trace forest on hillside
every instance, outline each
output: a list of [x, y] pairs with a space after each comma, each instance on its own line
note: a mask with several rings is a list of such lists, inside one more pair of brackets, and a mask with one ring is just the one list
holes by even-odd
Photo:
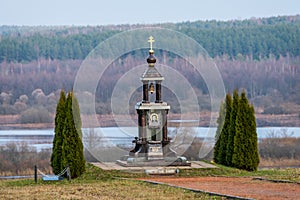
[[[287, 16], [258, 19], [223, 21], [203, 21], [161, 24], [153, 25], [172, 29], [183, 33], [191, 37], [203, 46], [214, 60], [220, 70], [227, 91], [231, 92], [236, 88], [245, 88], [250, 101], [258, 108], [257, 112], [269, 114], [287, 114], [300, 112], [300, 15], [295, 16]], [[117, 33], [136, 28], [140, 28], [146, 25], [117, 25], [113, 26], [95, 26], [79, 27], [73, 26], [51, 27], [36, 27], [0, 26], [0, 114], [22, 114], [20, 119], [22, 123], [42, 121], [49, 121], [50, 114], [54, 112], [61, 88], [71, 89], [78, 69], [83, 59], [87, 56], [89, 52], [101, 42]], [[96, 111], [100, 114], [107, 114], [111, 112], [109, 104], [111, 92], [117, 79], [125, 72], [139, 63], [145, 63], [145, 60], [137, 59], [131, 54], [122, 57], [122, 70], [120, 70], [120, 62], [112, 63], [111, 70], [104, 79], [105, 87], [97, 88], [96, 99]], [[189, 71], [189, 68], [180, 68], [185, 64], [179, 59], [173, 58], [173, 65], [179, 70], [192, 82], [192, 86], [196, 89], [202, 109], [209, 110], [209, 98], [205, 84], [200, 80], [193, 80], [193, 71]], [[171, 99], [164, 99], [174, 104], [174, 112], [176, 112], [176, 101]], [[163, 58], [158, 56], [158, 61]]]
[[[235, 58], [242, 56], [250, 56], [256, 60], [267, 58], [274, 56], [276, 57], [289, 55], [294, 57], [300, 55], [300, 42], [299, 38], [300, 32], [300, 15], [287, 17], [279, 17], [238, 21], [239, 20], [226, 22], [218, 21], [206, 21], [186, 22], [174, 24], [167, 24], [153, 25], [173, 29], [183, 33], [193, 38], [206, 49], [211, 57], [226, 55]], [[143, 27], [143, 25], [135, 26], [125, 26], [105, 27], [45, 27], [14, 27], [0, 26], [0, 62], [28, 62], [42, 58], [63, 60], [72, 59], [84, 59], [93, 48], [97, 46], [100, 42], [117, 33], [126, 30]]]

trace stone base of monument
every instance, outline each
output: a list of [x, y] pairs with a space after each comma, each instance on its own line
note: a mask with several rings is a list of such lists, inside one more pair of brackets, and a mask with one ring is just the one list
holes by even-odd
[[148, 141], [147, 145], [146, 150], [147, 153], [141, 153], [142, 147], [139, 148], [139, 151], [134, 152], [136, 153], [132, 153], [128, 156], [125, 156], [121, 158], [122, 159], [116, 161], [117, 164], [124, 167], [133, 167], [154, 166], [152, 167], [159, 166], [191, 166], [191, 163], [187, 161], [186, 157], [180, 156], [176, 156], [176, 153], [169, 148], [170, 147], [166, 146], [164, 150], [168, 152], [164, 155], [163, 150], [163, 148], [161, 144], [161, 141]]
[[117, 160], [116, 163], [124, 167], [136, 167], [151, 166], [155, 167], [156, 166], [191, 166], [191, 163], [184, 157], [165, 157], [160, 158], [156, 157], [148, 159], [145, 157], [129, 157], [125, 160]]
[[161, 144], [147, 144], [149, 145], [148, 148], [148, 160], [162, 160], [163, 158], [163, 153], [162, 149]]

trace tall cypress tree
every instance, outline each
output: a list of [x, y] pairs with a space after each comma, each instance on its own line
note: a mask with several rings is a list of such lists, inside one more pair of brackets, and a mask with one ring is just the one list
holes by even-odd
[[232, 98], [230, 94], [229, 93], [226, 95], [225, 106], [225, 118], [224, 123], [220, 136], [220, 143], [219, 152], [217, 156], [218, 157], [217, 161], [218, 160], [220, 164], [227, 165], [226, 158], [227, 147], [229, 132], [230, 128], [230, 124], [232, 105]]
[[55, 127], [54, 131], [55, 133], [53, 141], [53, 148], [51, 156], [51, 166], [54, 174], [57, 174], [61, 172], [63, 168], [61, 168], [62, 148], [62, 140], [63, 142], [62, 134], [64, 126], [65, 119], [66, 113], [65, 107], [66, 101], [66, 96], [64, 90], [61, 90], [60, 94], [60, 98], [56, 108], [55, 123]]
[[250, 146], [250, 150], [251, 154], [250, 153], [252, 164], [252, 165], [249, 170], [254, 171], [256, 171], [258, 167], [260, 161], [258, 147], [258, 141], [256, 125], [255, 113], [253, 105], [249, 106], [249, 121], [251, 122], [250, 125], [249, 129], [249, 133], [251, 136], [251, 141], [249, 145]]
[[234, 167], [243, 169], [244, 167], [245, 161], [245, 157], [246, 145], [245, 141], [247, 140], [245, 133], [247, 128], [245, 126], [247, 122], [246, 118], [247, 112], [246, 113], [247, 109], [248, 102], [246, 98], [245, 93], [243, 92], [239, 101], [238, 109], [237, 113], [235, 131], [234, 144], [235, 144], [234, 148], [234, 152], [232, 158], [232, 163]]
[[220, 106], [219, 115], [218, 120], [217, 118], [217, 123], [218, 125], [215, 137], [214, 154], [214, 162], [219, 163], [218, 157], [220, 146], [220, 139], [221, 139], [220, 137], [222, 129], [224, 124], [225, 114], [225, 104], [223, 101]]
[[80, 109], [78, 101], [73, 92], [72, 93], [72, 113], [76, 130], [78, 136], [77, 141], [77, 148], [76, 155], [78, 159], [77, 160], [77, 165], [76, 170], [79, 170], [79, 175], [81, 175], [85, 170], [85, 161], [86, 163], [84, 156], [84, 147], [82, 141], [82, 132], [81, 127], [82, 129], [82, 123], [80, 115]]
[[75, 125], [77, 131], [81, 139], [82, 137], [82, 133], [81, 129], [82, 127], [82, 123], [80, 115], [80, 111], [79, 104], [77, 99], [73, 94], [72, 103], [72, 112]]
[[234, 139], [234, 150], [232, 158], [232, 162], [233, 166], [238, 168], [247, 170], [252, 171], [257, 169], [259, 162], [258, 149], [257, 140], [256, 125], [254, 113], [254, 109], [251, 105], [250, 107], [245, 91], [242, 91], [238, 106], [238, 110], [236, 120], [236, 131]]
[[228, 166], [232, 166], [232, 158], [234, 150], [234, 141], [236, 126], [236, 121], [238, 106], [239, 101], [239, 97], [238, 90], [234, 90], [233, 95], [232, 109], [231, 112], [230, 127], [229, 131], [227, 147], [226, 158], [226, 162]]
[[83, 151], [83, 146], [81, 138], [81, 129], [79, 132], [77, 128], [76, 129], [75, 120], [73, 116], [73, 112], [72, 103], [75, 97], [74, 98], [73, 92], [69, 92], [68, 95], [66, 102], [66, 111], [65, 124], [62, 134], [63, 132], [62, 154], [62, 160], [61, 165], [62, 167], [68, 165], [69, 165], [72, 177], [73, 178], [75, 178], [81, 175], [85, 170], [85, 161]]

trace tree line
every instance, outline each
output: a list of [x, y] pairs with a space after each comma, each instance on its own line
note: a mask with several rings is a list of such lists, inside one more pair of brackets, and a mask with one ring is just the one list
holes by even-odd
[[38, 32], [32, 35], [26, 37], [22, 36], [17, 36], [12, 37], [8, 35], [1, 36], [0, 45], [0, 62], [17, 62], [19, 63], [24, 62], [28, 62], [41, 59], [39, 58], [50, 59], [64, 60], [71, 59], [84, 59], [93, 48], [97, 46], [100, 42], [113, 35], [117, 31], [108, 31], [110, 30], [100, 33], [94, 32], [86, 34], [55, 35], [44, 35]]
[[[123, 25], [122, 26], [100, 27], [36, 27], [32, 30], [27, 27], [0, 27], [0, 55], [3, 59], [0, 65], [0, 114], [21, 114], [20, 123], [30, 123], [34, 121], [50, 122], [51, 114], [55, 112], [55, 106], [59, 98], [60, 87], [71, 91], [76, 74], [85, 55], [99, 42], [118, 32], [130, 29], [133, 26]], [[299, 50], [298, 40], [294, 42], [293, 37], [299, 38], [299, 16], [292, 16], [288, 17], [279, 17], [238, 21], [238, 20], [225, 22], [213, 21], [206, 21], [189, 22], [161, 25], [192, 35], [204, 46], [206, 40], [201, 37], [209, 37], [203, 32], [207, 31], [211, 33], [210, 37], [214, 39], [215, 45], [207, 45], [206, 49], [228, 48], [220, 43], [221, 39], [227, 41], [227, 34], [223, 35], [227, 31], [240, 35], [241, 33], [250, 34], [247, 30], [254, 29], [260, 31], [270, 28], [266, 33], [252, 32], [257, 39], [263, 35], [267, 38], [256, 40], [264, 42], [270, 39], [269, 34], [277, 34], [275, 41], [269, 43], [277, 48], [267, 45], [270, 52], [280, 48], [281, 53], [278, 57], [274, 54], [269, 54], [261, 49], [257, 55], [259, 59], [255, 60], [253, 52], [245, 55], [236, 51], [232, 55], [229, 50], [217, 50], [214, 59], [221, 73], [227, 91], [232, 91], [236, 88], [244, 88], [247, 92], [249, 99], [264, 114], [282, 114], [299, 113], [300, 109], [300, 82], [299, 69], [300, 57], [292, 53]], [[98, 114], [110, 114], [110, 96], [118, 79], [134, 66], [145, 64], [145, 57], [137, 55], [133, 52], [115, 60], [109, 67], [101, 78], [96, 93], [96, 103], [95, 107]], [[194, 70], [178, 57], [172, 56], [172, 66], [187, 78], [197, 93], [201, 108], [205, 110], [210, 110], [209, 95], [204, 81], [194, 74]], [[285, 41], [292, 44], [284, 55], [280, 44], [276, 41]], [[165, 100], [172, 104], [173, 111], [176, 112], [176, 103], [171, 95], [166, 93]], [[158, 52], [156, 56], [158, 61], [169, 57], [162, 52]], [[134, 105], [140, 98], [138, 93], [132, 100]], [[236, 44], [243, 45], [245, 41], [249, 39], [248, 36]], [[36, 110], [43, 110], [42, 116], [36, 114]], [[20, 48], [25, 43], [31, 44], [26, 48]], [[81, 53], [77, 54], [75, 49], [80, 49]], [[259, 56], [267, 53], [267, 57]], [[242, 52], [246, 49], [239, 47]], [[73, 48], [74, 44], [80, 48]], [[1, 45], [6, 44], [5, 48]], [[76, 54], [81, 56], [73, 56]]]
[[[294, 16], [283, 16], [264, 18], [254, 18], [243, 20], [232, 20], [223, 22], [214, 20], [210, 21], [202, 21], [179, 23], [175, 24], [175, 29], [184, 33], [195, 39], [198, 42], [207, 50], [212, 57], [223, 55], [225, 54], [236, 58], [241, 55], [246, 56], [250, 56], [255, 59], [267, 58], [271, 55], [277, 58], [281, 55], [285, 56], [288, 52], [291, 55], [295, 56], [299, 55], [298, 40], [299, 35], [300, 15]], [[294, 44], [290, 43], [297, 42]]]
[[[249, 57], [243, 57], [236, 59], [230, 59], [226, 56], [221, 56], [214, 59], [221, 73], [227, 91], [232, 91], [236, 88], [244, 88], [247, 92], [251, 102], [264, 113], [269, 114], [280, 114], [299, 113], [300, 98], [299, 87], [300, 79], [298, 66], [300, 62], [299, 57], [295, 57], [287, 56], [276, 59], [274, 57], [257, 61], [254, 60]], [[26, 115], [21, 120], [26, 121], [30, 113], [24, 111], [33, 108], [37, 108], [44, 107], [46, 117], [48, 115], [46, 112], [54, 113], [56, 104], [59, 98], [60, 87], [71, 91], [76, 74], [81, 62], [80, 60], [67, 60], [65, 61], [40, 59], [41, 60], [23, 64], [18, 63], [4, 64], [0, 64], [0, 114], [21, 114]], [[137, 58], [130, 55], [121, 59], [121, 63], [117, 60], [111, 64], [101, 78], [95, 96], [96, 103], [95, 107], [98, 114], [110, 114], [110, 98], [115, 85], [119, 78], [133, 67], [145, 63], [145, 58]], [[204, 81], [199, 79], [199, 75], [195, 76], [194, 69], [179, 59], [174, 57], [171, 68], [172, 66], [187, 78], [197, 93], [202, 109], [210, 109], [210, 104], [206, 86]], [[166, 93], [164, 97], [166, 101], [172, 104], [173, 112], [176, 108], [173, 96]], [[139, 101], [141, 93], [137, 93], [132, 105]], [[158, 55], [156, 59], [161, 60], [164, 58]]]
[[[256, 59], [267, 58], [272, 55], [279, 59], [280, 55], [285, 56], [288, 54], [292, 56], [300, 56], [300, 15], [287, 17], [278, 17], [237, 21], [205, 21], [187, 22], [172, 24], [161, 24], [162, 27], [170, 28], [188, 35], [197, 41], [205, 48], [212, 57], [221, 56], [225, 54], [232, 58], [236, 58], [239, 56], [250, 56]], [[125, 25], [121, 26], [111, 26], [102, 30], [98, 27], [55, 27], [51, 29], [46, 27], [42, 28], [38, 28], [32, 33], [24, 26], [25, 32], [19, 27], [0, 27], [0, 62], [28, 62], [40, 59], [39, 58], [64, 60], [73, 59], [84, 59], [92, 49], [102, 41], [111, 36], [121, 31], [128, 30], [139, 26], [132, 26]]]

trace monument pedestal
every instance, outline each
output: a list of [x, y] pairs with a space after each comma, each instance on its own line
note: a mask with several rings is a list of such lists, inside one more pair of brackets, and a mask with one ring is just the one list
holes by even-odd
[[130, 152], [129, 156], [125, 156], [120, 160], [115, 161], [120, 165], [124, 167], [135, 167], [150, 166], [154, 167], [159, 166], [191, 166], [191, 163], [187, 161], [186, 157], [180, 156], [176, 156], [176, 153], [169, 148], [169, 141], [164, 143], [160, 141], [148, 141], [146, 142], [138, 141], [137, 138], [132, 142], [136, 143], [136, 147]]
[[151, 160], [159, 160], [163, 159], [163, 150], [160, 142], [158, 143], [149, 143], [148, 146], [148, 158], [149, 162]]
[[176, 157], [175, 159], [171, 157], [168, 157], [160, 159], [146, 160], [146, 158], [144, 157], [140, 157], [134, 158], [130, 157], [125, 161], [121, 160], [117, 160], [116, 163], [124, 167], [143, 167], [143, 166], [147, 167], [170, 166], [191, 166], [191, 163], [187, 161], [185, 157]]
[[[140, 149], [136, 152], [134, 154], [132, 150], [129, 156], [124, 156], [122, 160], [117, 160], [117, 164], [118, 164], [124, 167], [135, 167], [150, 166], [154, 167], [159, 166], [191, 166], [191, 163], [187, 161], [186, 157], [180, 156], [176, 156], [176, 153], [169, 148], [169, 142], [168, 142], [164, 144], [163, 145], [161, 141], [147, 141], [146, 143], [142, 144], [142, 142], [138, 142], [136, 140], [132, 142], [136, 143], [136, 145], [135, 149]], [[140, 152], [143, 150], [143, 153]]]

